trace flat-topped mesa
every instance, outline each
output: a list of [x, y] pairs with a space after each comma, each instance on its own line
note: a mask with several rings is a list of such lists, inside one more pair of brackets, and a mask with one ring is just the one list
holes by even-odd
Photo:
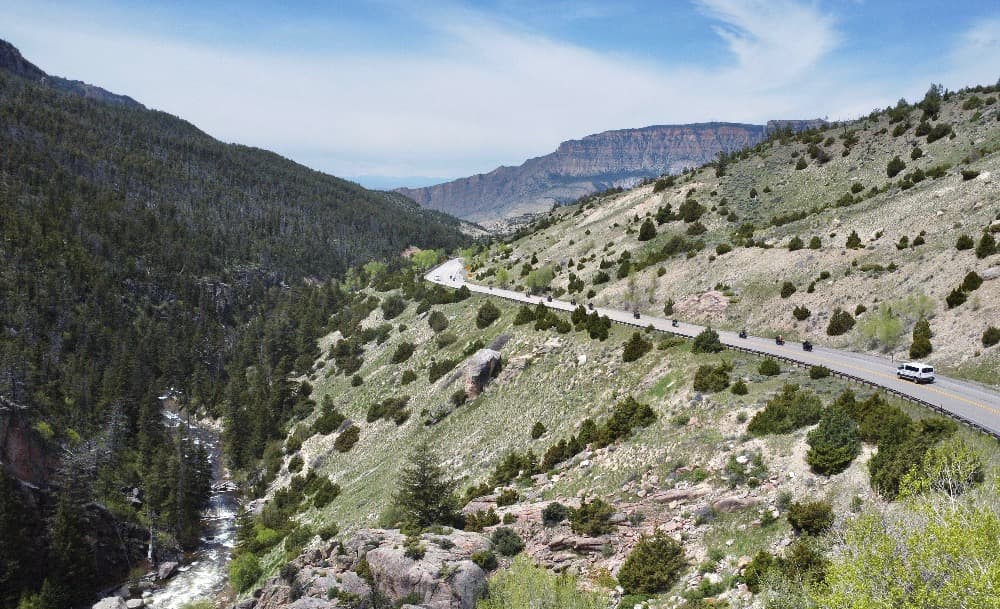
[[490, 172], [422, 188], [396, 190], [425, 206], [478, 222], [488, 222], [547, 210], [554, 204], [572, 201], [586, 195], [613, 187], [631, 187], [643, 179], [699, 166], [716, 159], [721, 152], [729, 153], [758, 144], [775, 128], [790, 128], [794, 131], [812, 128], [823, 122], [817, 119], [769, 121], [767, 126], [750, 124], [717, 122], [680, 125], [658, 125], [632, 129], [612, 130], [564, 142], [551, 154], [531, 159], [516, 167], [500, 167]]

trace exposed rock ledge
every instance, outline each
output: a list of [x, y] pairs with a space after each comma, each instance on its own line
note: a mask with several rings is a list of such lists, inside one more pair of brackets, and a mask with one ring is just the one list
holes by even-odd
[[[237, 604], [233, 609], [328, 609], [365, 606], [377, 596], [387, 600], [394, 606], [405, 600], [409, 606], [427, 609], [473, 609], [486, 584], [486, 573], [471, 560], [472, 553], [491, 548], [490, 540], [479, 534], [455, 530], [445, 535], [422, 534], [421, 541], [426, 553], [419, 560], [406, 556], [404, 546], [406, 537], [397, 530], [366, 529], [358, 532], [341, 547], [333, 541], [322, 548], [307, 550], [292, 562], [296, 572], [289, 580], [278, 576], [269, 578], [253, 597]], [[363, 560], [367, 564], [370, 578], [363, 567], [361, 576], [357, 571]]]

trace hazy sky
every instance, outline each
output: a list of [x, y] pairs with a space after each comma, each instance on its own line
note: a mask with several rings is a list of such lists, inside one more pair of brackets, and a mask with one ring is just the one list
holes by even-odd
[[589, 1], [496, 0], [480, 2], [362, 1], [292, 2], [134, 1], [66, 2], [0, 0], [0, 35], [48, 73], [88, 81], [186, 119], [219, 139], [271, 149], [316, 169], [342, 176], [408, 176], [461, 177], [548, 153], [562, 141], [610, 129], [717, 120], [760, 123], [773, 118], [854, 118], [904, 97], [917, 100], [933, 81], [954, 90], [970, 84], [994, 84], [1000, 76], [1000, 6], [997, 2], [729, 0]]

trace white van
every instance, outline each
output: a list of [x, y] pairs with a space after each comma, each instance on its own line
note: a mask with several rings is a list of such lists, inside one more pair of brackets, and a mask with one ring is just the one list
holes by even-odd
[[934, 382], [934, 368], [929, 365], [913, 362], [900, 364], [897, 368], [897, 378], [909, 380], [918, 383], [930, 383]]

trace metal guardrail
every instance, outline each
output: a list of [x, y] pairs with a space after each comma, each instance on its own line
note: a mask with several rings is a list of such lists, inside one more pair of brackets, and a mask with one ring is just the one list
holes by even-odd
[[[847, 380], [883, 390], [905, 400], [927, 408], [937, 413], [948, 417], [964, 425], [1000, 441], [1000, 432], [995, 432], [958, 414], [945, 409], [940, 406], [896, 389], [889, 387], [849, 374], [830, 369], [831, 375]], [[798, 366], [807, 367], [811, 364], [783, 355], [778, 355], [742, 346], [722, 343], [727, 349], [778, 359]], [[613, 323], [645, 329], [653, 325], [648, 323], [644, 324], [640, 321], [610, 319]], [[484, 292], [476, 292], [521, 304], [530, 304], [517, 298], [503, 294], [494, 293], [488, 290]], [[684, 333], [666, 329], [660, 329], [653, 326], [653, 331], [679, 336], [690, 339], [694, 337]], [[549, 308], [556, 309], [540, 295], [538, 303], [531, 304], [542, 304]]]
[[[928, 408], [935, 412], [946, 416], [975, 430], [990, 436], [1000, 442], [1000, 433], [991, 430], [954, 412], [948, 410], [938, 405], [907, 393], [860, 377], [828, 368], [833, 376], [882, 390], [915, 404]], [[725, 345], [731, 349], [779, 359], [803, 367], [811, 366], [808, 363], [786, 356], [772, 354], [745, 347]]]

